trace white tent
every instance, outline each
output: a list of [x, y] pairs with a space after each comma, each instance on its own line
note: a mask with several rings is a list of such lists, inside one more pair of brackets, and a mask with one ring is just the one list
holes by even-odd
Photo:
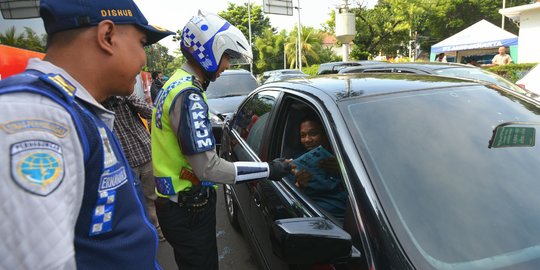
[[463, 51], [496, 48], [503, 46], [508, 47], [518, 45], [518, 37], [485, 20], [482, 20], [444, 40], [436, 44], [431, 47], [431, 58], [434, 59], [435, 55], [442, 52], [446, 53], [451, 52], [458, 52]]

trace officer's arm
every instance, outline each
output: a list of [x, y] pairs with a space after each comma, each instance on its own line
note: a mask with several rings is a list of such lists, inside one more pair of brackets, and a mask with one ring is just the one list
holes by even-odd
[[1, 183], [0, 194], [0, 210], [2, 222], [0, 222], [0, 233], [3, 237], [0, 243], [0, 269], [70, 269], [75, 268], [74, 253], [74, 229], [84, 193], [84, 165], [82, 148], [79, 142], [77, 132], [68, 113], [57, 104], [47, 98], [26, 93], [0, 95], [0, 105], [2, 112], [0, 116], [0, 162], [0, 179]]
[[[208, 117], [208, 107], [201, 94], [196, 90], [184, 90], [181, 94], [177, 96], [171, 110], [170, 116], [171, 128], [175, 131], [183, 152], [197, 177], [202, 180], [230, 184], [242, 181], [247, 181], [268, 178], [274, 170], [273, 180], [279, 180], [282, 174], [276, 174], [281, 167], [277, 168], [275, 163], [269, 164], [265, 162], [238, 162], [232, 163], [218, 157], [215, 151], [215, 140], [212, 130], [212, 126]], [[286, 165], [284, 169], [288, 169]]]

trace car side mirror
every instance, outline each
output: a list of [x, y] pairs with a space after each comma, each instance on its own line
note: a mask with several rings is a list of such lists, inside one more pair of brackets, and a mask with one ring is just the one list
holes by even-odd
[[271, 234], [272, 246], [274, 254], [286, 262], [292, 264], [319, 264], [344, 262], [348, 261], [352, 253], [352, 243], [351, 236], [341, 228], [325, 218], [319, 217], [311, 218], [298, 218], [275, 220]]

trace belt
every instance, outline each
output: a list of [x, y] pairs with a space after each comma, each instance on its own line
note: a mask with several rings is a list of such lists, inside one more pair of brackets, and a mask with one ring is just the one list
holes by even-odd
[[201, 211], [205, 209], [209, 202], [211, 193], [215, 189], [211, 186], [205, 186], [197, 185], [182, 191], [181, 191], [174, 195], [169, 197], [169, 200], [173, 202], [179, 206], [179, 207], [187, 209], [189, 211], [197, 212]]

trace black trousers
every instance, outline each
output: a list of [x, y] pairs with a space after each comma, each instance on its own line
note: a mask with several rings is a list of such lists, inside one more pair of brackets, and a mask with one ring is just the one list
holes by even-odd
[[203, 210], [196, 212], [190, 211], [174, 202], [164, 198], [159, 198], [156, 202], [156, 210], [159, 223], [164, 236], [174, 249], [175, 260], [179, 270], [215, 270], [219, 268], [218, 259], [216, 233], [216, 191], [212, 188], [210, 192], [209, 200], [207, 206]]

